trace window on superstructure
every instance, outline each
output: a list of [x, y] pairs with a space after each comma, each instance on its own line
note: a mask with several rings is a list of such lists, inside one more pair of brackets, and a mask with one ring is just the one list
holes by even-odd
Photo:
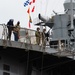
[[3, 64], [3, 70], [10, 71], [10, 66], [6, 64]]
[[3, 75], [10, 75], [10, 73], [4, 72], [3, 71]]

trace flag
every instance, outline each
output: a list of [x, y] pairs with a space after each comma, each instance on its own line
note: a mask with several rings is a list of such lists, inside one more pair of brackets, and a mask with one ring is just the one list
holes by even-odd
[[28, 23], [29, 29], [31, 27], [30, 23], [32, 23], [32, 20], [29, 12], [28, 17]]
[[28, 18], [30, 23], [32, 23], [32, 20], [30, 14], [30, 9], [28, 9], [27, 13], [28, 11]]
[[25, 7], [29, 4], [26, 3], [24, 3], [24, 7]]
[[30, 0], [26, 0], [24, 3], [24, 7], [28, 6], [30, 2], [28, 1]]
[[29, 22], [32, 23], [32, 20], [30, 14], [29, 17]]
[[28, 15], [30, 12], [30, 6], [27, 11]]
[[28, 22], [29, 29], [31, 27], [30, 22]]
[[35, 3], [35, 0], [33, 0], [33, 3]]
[[35, 7], [34, 5], [31, 11], [32, 12], [34, 12]]
[[[28, 23], [29, 29], [31, 27], [30, 23], [32, 23], [32, 19], [30, 15], [31, 12], [34, 12], [35, 7], [34, 5], [30, 11], [30, 6], [27, 11], [29, 19], [28, 17]], [[29, 2], [29, 5], [32, 5], [32, 3], [35, 3], [35, 0], [31, 0], [33, 1]]]
[[29, 6], [30, 5], [33, 3], [35, 3], [35, 0], [31, 0], [33, 1], [29, 2]]
[[32, 4], [32, 0], [29, 4], [30, 6]]

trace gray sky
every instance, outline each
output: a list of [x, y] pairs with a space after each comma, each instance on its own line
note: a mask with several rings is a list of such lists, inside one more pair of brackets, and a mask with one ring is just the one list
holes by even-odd
[[[14, 19], [14, 24], [18, 21], [22, 22], [21, 23], [21, 27], [29, 28], [28, 27], [28, 15], [27, 10], [29, 6], [24, 7], [23, 5], [26, 0], [0, 0], [0, 24], [5, 23], [5, 25], [10, 18]], [[30, 6], [31, 9], [34, 5], [35, 7], [35, 9], [33, 13], [31, 13], [32, 20], [36, 18], [38, 15], [38, 13], [42, 13], [40, 14], [50, 17], [53, 15], [53, 10], [57, 12], [58, 13], [64, 13], [64, 9], [63, 4], [65, 0], [36, 0], [36, 2]], [[35, 24], [34, 26], [32, 22], [31, 27], [31, 29], [34, 29], [35, 28]]]

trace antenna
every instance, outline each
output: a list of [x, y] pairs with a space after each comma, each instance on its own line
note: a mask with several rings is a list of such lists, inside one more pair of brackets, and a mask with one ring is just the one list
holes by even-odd
[[73, 19], [73, 4], [72, 0], [71, 0], [70, 4], [71, 10], [71, 30], [74, 30]]
[[58, 14], [53, 10], [53, 12], [56, 16]]

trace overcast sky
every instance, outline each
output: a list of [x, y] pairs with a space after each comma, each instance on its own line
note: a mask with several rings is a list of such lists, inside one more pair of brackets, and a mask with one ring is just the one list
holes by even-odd
[[[22, 22], [21, 23], [21, 27], [29, 28], [28, 27], [28, 15], [27, 10], [29, 6], [24, 7], [24, 2], [28, 1], [26, 0], [0, 0], [0, 24], [5, 23], [6, 24], [8, 20], [12, 18], [13, 20], [14, 18], [14, 24], [18, 21]], [[63, 13], [64, 11], [64, 9], [63, 4], [65, 0], [36, 0], [35, 3], [30, 6], [31, 9], [34, 5], [35, 7], [35, 9], [33, 13], [31, 13], [32, 20], [36, 18], [37, 16], [38, 18], [38, 14], [41, 13], [43, 15], [50, 17], [53, 15], [53, 10], [57, 12], [58, 13]], [[32, 29], [36, 28], [35, 27], [35, 24], [34, 26], [32, 21], [31, 28]]]

